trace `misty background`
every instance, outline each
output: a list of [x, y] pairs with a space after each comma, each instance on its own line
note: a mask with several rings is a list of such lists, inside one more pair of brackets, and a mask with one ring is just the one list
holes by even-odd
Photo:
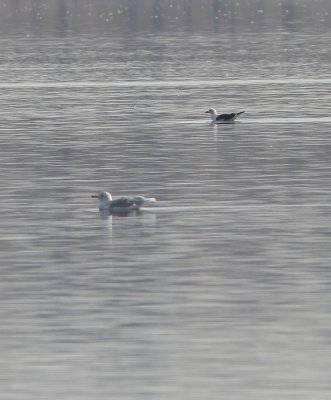
[[[0, 400], [170, 399], [285, 400], [325, 400], [331, 397], [330, 291], [330, 130], [331, 126], [330, 1], [286, 0], [188, 0], [174, 1], [0, 0]], [[157, 197], [156, 206], [128, 217], [100, 214], [93, 195], [101, 190], [109, 190], [114, 197], [130, 194]], [[205, 111], [212, 107], [219, 112], [246, 111], [235, 124], [213, 125]]]

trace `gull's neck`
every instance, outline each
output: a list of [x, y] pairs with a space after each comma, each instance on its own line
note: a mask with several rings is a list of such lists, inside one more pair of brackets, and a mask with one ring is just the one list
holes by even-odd
[[210, 112], [212, 120], [214, 121], [212, 122], [215, 122], [218, 115], [215, 109], [211, 109], [211, 112]]
[[99, 209], [102, 210], [108, 209], [112, 200], [112, 197], [110, 193], [107, 193], [107, 199], [100, 200]]

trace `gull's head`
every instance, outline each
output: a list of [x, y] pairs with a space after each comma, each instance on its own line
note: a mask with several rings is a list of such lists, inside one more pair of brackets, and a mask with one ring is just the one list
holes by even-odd
[[109, 207], [109, 203], [112, 201], [112, 197], [110, 193], [105, 191], [102, 191], [97, 194], [95, 194], [90, 197], [95, 198], [96, 198], [100, 201], [99, 208], [101, 210]]
[[209, 113], [213, 115], [213, 114], [217, 114], [216, 110], [214, 109], [210, 109], [207, 111], [205, 111], [205, 113]]

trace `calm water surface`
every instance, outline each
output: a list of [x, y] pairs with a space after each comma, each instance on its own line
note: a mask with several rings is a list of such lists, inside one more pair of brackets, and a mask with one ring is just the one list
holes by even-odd
[[[17, 400], [66, 399], [231, 399], [260, 400], [329, 399], [331, 359], [330, 174], [330, 30], [314, 19], [312, 26], [299, 19], [300, 29], [268, 25], [263, 34], [256, 27], [219, 32], [215, 30], [141, 32], [124, 30], [113, 33], [100, 29], [82, 31], [23, 31], [15, 27], [0, 36], [0, 171], [1, 175], [0, 360], [0, 398]], [[127, 217], [100, 216], [92, 194], [102, 189], [110, 190], [114, 196], [137, 193], [158, 198], [158, 205], [139, 214]], [[246, 110], [237, 124], [212, 126], [204, 111], [212, 107], [225, 112]]]

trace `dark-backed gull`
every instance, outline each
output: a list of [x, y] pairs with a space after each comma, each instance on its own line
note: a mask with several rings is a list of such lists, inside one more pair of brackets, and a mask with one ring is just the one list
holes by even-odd
[[101, 191], [101, 192], [92, 196], [93, 198], [97, 198], [99, 201], [99, 211], [108, 211], [115, 214], [118, 213], [127, 213], [139, 210], [143, 205], [151, 203], [156, 202], [156, 198], [148, 198], [141, 196], [124, 196], [113, 200], [111, 194], [105, 191]]
[[237, 113], [221, 114], [217, 114], [216, 110], [214, 109], [210, 109], [204, 113], [210, 113], [211, 117], [213, 123], [229, 123], [234, 122], [236, 118], [240, 115], [244, 113], [244, 111], [239, 112]]

